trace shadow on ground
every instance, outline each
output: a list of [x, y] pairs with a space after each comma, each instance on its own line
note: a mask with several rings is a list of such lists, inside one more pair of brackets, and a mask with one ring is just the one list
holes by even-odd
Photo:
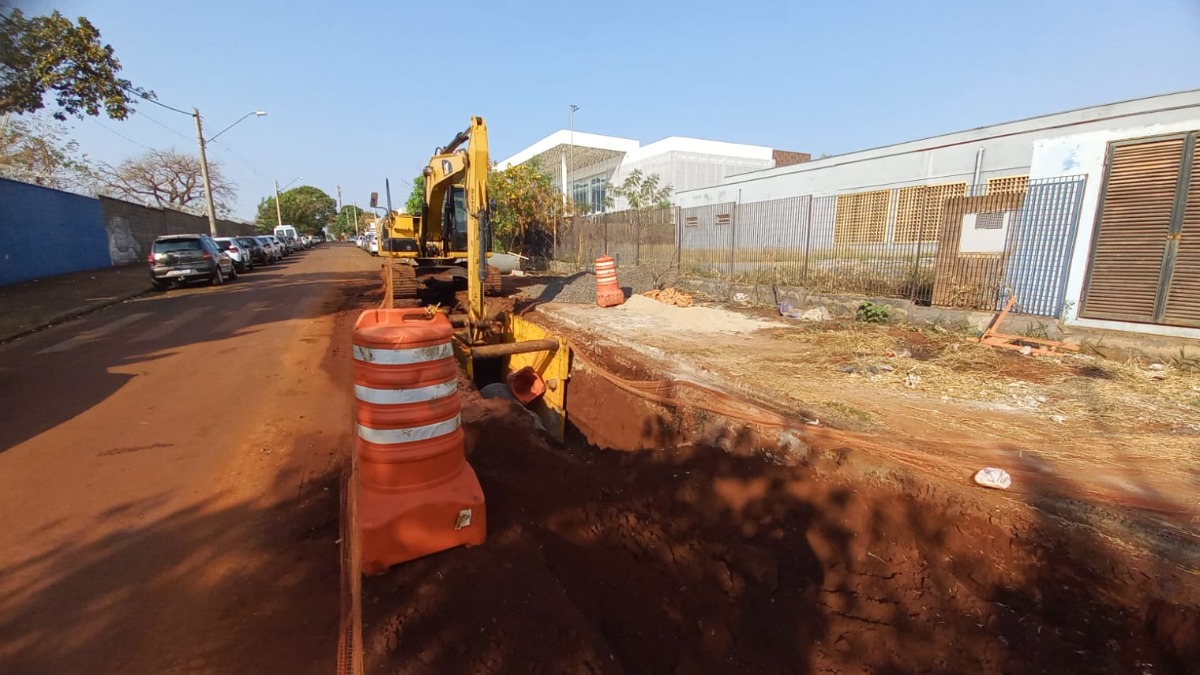
[[[84, 412], [113, 395], [134, 376], [138, 365], [167, 357], [198, 343], [221, 341], [258, 331], [273, 323], [305, 317], [313, 319], [336, 311], [348, 299], [377, 293], [379, 281], [363, 272], [319, 273], [284, 273], [292, 261], [239, 276], [238, 280], [220, 288], [198, 286], [176, 289], [105, 309], [51, 331], [35, 334], [0, 347], [0, 410], [5, 410], [5, 421], [0, 426], [0, 454]], [[231, 392], [236, 392], [239, 374], [221, 372], [219, 363], [213, 363], [213, 372], [189, 374], [196, 380], [178, 382], [182, 388], [202, 381], [228, 384]], [[338, 287], [337, 301], [317, 305], [308, 301], [332, 285]], [[63, 343], [73, 339], [81, 343], [71, 348], [62, 348]], [[120, 327], [105, 333], [96, 333], [114, 324]]]
[[[369, 672], [726, 673], [1195, 672], [1200, 654], [1200, 621], [1194, 579], [1165, 555], [1132, 549], [1055, 515], [1062, 498], [1032, 494], [1022, 501], [943, 482], [853, 471], [854, 448], [842, 448], [798, 467], [701, 446], [616, 453], [574, 444], [557, 447], [542, 440], [510, 402], [469, 398], [464, 417], [471, 440], [471, 459], [488, 497], [489, 542], [481, 548], [455, 550], [409, 563], [364, 583], [364, 641]], [[642, 431], [660, 439], [676, 422], [663, 418]]]

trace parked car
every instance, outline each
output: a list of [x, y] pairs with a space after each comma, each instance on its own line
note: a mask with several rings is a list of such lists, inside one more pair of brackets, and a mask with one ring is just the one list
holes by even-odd
[[372, 255], [378, 255], [379, 251], [378, 244], [378, 240], [374, 234], [370, 234], [367, 238], [367, 245], [366, 250]]
[[253, 262], [249, 248], [242, 244], [234, 237], [218, 237], [213, 239], [217, 244], [233, 261], [238, 272], [248, 272], [253, 270]]
[[250, 251], [251, 260], [254, 265], [265, 265], [270, 264], [271, 260], [269, 258], [266, 250], [263, 245], [256, 237], [248, 236], [236, 237], [240, 246]]
[[255, 238], [262, 246], [272, 264], [279, 261], [283, 258], [282, 252], [271, 238], [267, 236], [256, 236]]
[[282, 257], [286, 257], [292, 253], [290, 248], [284, 240], [274, 235], [270, 235], [269, 237], [276, 245], [280, 252]]
[[300, 240], [304, 248], [311, 248], [313, 245], [312, 236], [305, 234], [300, 236]]
[[181, 283], [205, 279], [216, 285], [222, 285], [227, 279], [232, 280], [236, 278], [237, 272], [231, 257], [220, 249], [219, 245], [208, 235], [202, 234], [160, 236], [153, 243], [148, 258], [150, 274], [155, 290], [164, 290], [173, 282]]

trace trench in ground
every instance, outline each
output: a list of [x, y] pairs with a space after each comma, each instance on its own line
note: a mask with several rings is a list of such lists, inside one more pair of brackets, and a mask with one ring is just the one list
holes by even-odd
[[[567, 405], [573, 425], [566, 443], [547, 442], [513, 401], [481, 398], [472, 384], [462, 382], [469, 457], [486, 493], [490, 538], [482, 548], [452, 550], [409, 563], [363, 582], [364, 652], [367, 672], [719, 673], [852, 672], [1196, 672], [1200, 649], [1195, 578], [1153, 551], [1134, 550], [1060, 517], [1050, 498], [1019, 499], [897, 471], [846, 447], [785, 447], [737, 423], [685, 407], [667, 408], [630, 395], [576, 360]], [[593, 344], [592, 361], [631, 380], [657, 377], [634, 358]]]

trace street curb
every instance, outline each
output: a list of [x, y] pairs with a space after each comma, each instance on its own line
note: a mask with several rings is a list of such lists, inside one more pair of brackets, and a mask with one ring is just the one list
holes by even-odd
[[60, 323], [83, 316], [107, 307], [118, 304], [149, 293], [152, 289], [147, 288], [125, 293], [95, 304], [88, 305], [61, 312], [34, 326], [5, 335], [0, 335], [0, 344], [4, 344]]

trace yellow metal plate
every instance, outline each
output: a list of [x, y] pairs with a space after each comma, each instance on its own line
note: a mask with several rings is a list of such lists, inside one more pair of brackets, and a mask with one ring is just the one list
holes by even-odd
[[[505, 368], [505, 375], [530, 365], [543, 379], [547, 385], [546, 393], [530, 407], [541, 419], [548, 432], [560, 442], [564, 437], [566, 418], [565, 402], [567, 386], [570, 374], [570, 350], [564, 342], [556, 352], [538, 352], [512, 355], [508, 358]], [[544, 339], [553, 336], [544, 328], [517, 316], [509, 315], [505, 341], [520, 342]]]

